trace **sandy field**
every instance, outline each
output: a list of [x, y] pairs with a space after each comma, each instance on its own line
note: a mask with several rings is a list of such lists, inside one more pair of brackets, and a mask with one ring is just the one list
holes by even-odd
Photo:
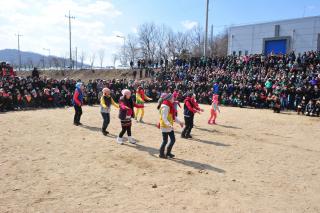
[[112, 110], [109, 138], [104, 136], [100, 132], [102, 120], [98, 107], [83, 107], [82, 127], [72, 126], [73, 108], [16, 112], [11, 112], [0, 115], [0, 212], [131, 212], [245, 212], [320, 212], [320, 119], [301, 116], [291, 113], [274, 114], [269, 110], [259, 110], [221, 107], [221, 114], [217, 121], [219, 125], [210, 127], [207, 122], [210, 106], [203, 106], [205, 113], [196, 116], [192, 140], [180, 139], [181, 128], [176, 126], [177, 141], [173, 151], [177, 158], [173, 160], [158, 159], [158, 151], [161, 141], [160, 131], [154, 126], [158, 121], [158, 114], [154, 104], [148, 104], [146, 109], [145, 124], [133, 124], [133, 136], [139, 141], [137, 145], [126, 144], [121, 146], [115, 143], [115, 135], [119, 134], [120, 126], [116, 109]]

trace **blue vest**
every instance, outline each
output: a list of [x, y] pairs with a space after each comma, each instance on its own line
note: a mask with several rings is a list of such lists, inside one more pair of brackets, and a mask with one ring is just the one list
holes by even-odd
[[[186, 102], [185, 100], [184, 107], [184, 116], [186, 117], [190, 117], [194, 116], [194, 113], [188, 109], [187, 105], [186, 107]], [[194, 106], [192, 102], [193, 101], [187, 100], [193, 108]]]
[[219, 94], [219, 84], [214, 84], [213, 87], [213, 93], [215, 94]]
[[[76, 88], [75, 91], [78, 91], [79, 94], [78, 99], [82, 104], [83, 102], [83, 94], [80, 88]], [[75, 102], [73, 97], [73, 105], [75, 105]]]

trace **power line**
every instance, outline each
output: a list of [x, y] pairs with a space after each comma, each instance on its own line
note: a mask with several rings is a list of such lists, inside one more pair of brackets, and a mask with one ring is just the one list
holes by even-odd
[[75, 19], [75, 17], [73, 16], [71, 16], [70, 11], [69, 9], [69, 15], [65, 15], [65, 17], [69, 19], [69, 56], [70, 64], [70, 68], [71, 70], [73, 66], [72, 59], [72, 50], [71, 45], [72, 47], [71, 36], [71, 19]]

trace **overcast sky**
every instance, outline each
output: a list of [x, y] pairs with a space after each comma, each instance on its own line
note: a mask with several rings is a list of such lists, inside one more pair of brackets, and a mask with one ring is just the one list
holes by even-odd
[[[72, 33], [73, 47], [78, 47], [78, 55], [82, 51], [86, 52], [87, 56], [102, 49], [106, 52], [104, 65], [112, 65], [111, 55], [117, 51], [123, 43], [122, 39], [115, 36], [120, 35], [125, 35], [129, 33], [136, 33], [139, 25], [146, 22], [153, 22], [157, 24], [165, 24], [178, 31], [183, 31], [199, 24], [203, 26], [205, 17], [205, 0], [90, 0], [1, 0], [0, 9], [0, 49], [11, 48], [17, 48], [17, 40], [15, 36], [18, 32], [23, 35], [21, 39], [21, 51], [31, 51], [44, 54], [48, 54], [43, 48], [51, 49], [51, 55], [64, 56], [68, 55], [68, 20], [64, 17], [71, 9], [71, 15], [76, 17], [72, 22]], [[210, 8], [209, 22], [214, 25], [214, 32], [218, 33], [227, 26], [241, 24], [254, 23], [275, 20], [319, 15], [320, 7], [320, 0], [248, 0], [244, 1], [232, 0], [210, 0]], [[95, 63], [98, 64], [98, 58]]]

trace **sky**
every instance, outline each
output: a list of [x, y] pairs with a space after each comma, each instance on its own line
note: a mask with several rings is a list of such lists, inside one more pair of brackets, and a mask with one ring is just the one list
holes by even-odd
[[[176, 31], [186, 31], [197, 25], [205, 26], [205, 10], [206, 0], [0, 0], [0, 49], [17, 49], [17, 39], [16, 34], [22, 34], [20, 45], [22, 51], [30, 51], [48, 55], [48, 51], [43, 49], [49, 49], [52, 56], [67, 57], [69, 49], [68, 19], [64, 16], [71, 10], [71, 15], [76, 17], [72, 22], [72, 47], [78, 49], [78, 55], [84, 52], [86, 57], [88, 63], [91, 56], [96, 53], [95, 65], [99, 65], [98, 52], [103, 49], [105, 54], [104, 66], [112, 65], [112, 54], [118, 52], [124, 41], [116, 35], [125, 36], [131, 33], [137, 33], [138, 26], [147, 22], [167, 25]], [[320, 0], [248, 0], [244, 1], [234, 0], [210, 0], [209, 11], [209, 25], [214, 25], [214, 34], [218, 34], [230, 25], [239, 25], [286, 19], [320, 15]]]

